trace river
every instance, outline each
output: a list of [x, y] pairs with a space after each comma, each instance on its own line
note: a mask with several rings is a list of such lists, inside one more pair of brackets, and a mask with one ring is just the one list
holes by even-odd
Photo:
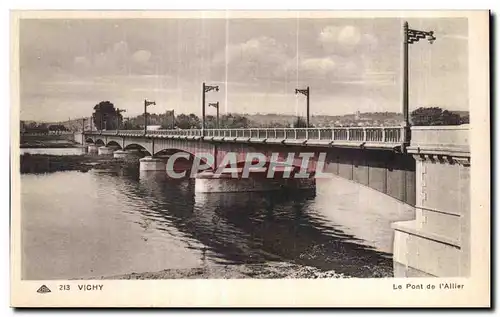
[[102, 277], [138, 272], [152, 272], [168, 269], [194, 268], [206, 265], [224, 265], [256, 263], [265, 265], [276, 261], [300, 264], [338, 272], [355, 277], [372, 277], [375, 272], [382, 272], [379, 276], [390, 276], [392, 272], [392, 251], [393, 231], [389, 225], [395, 221], [413, 219], [413, 208], [376, 191], [337, 177], [318, 180], [316, 191], [297, 193], [276, 192], [260, 193], [203, 194], [195, 193], [192, 180], [175, 181], [159, 176], [144, 175], [137, 172], [116, 172], [92, 170], [86, 173], [76, 171], [21, 175], [22, 249], [22, 279], [61, 279]]

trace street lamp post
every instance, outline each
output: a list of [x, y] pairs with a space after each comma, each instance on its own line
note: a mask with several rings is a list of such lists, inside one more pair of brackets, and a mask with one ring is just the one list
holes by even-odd
[[309, 121], [310, 123], [310, 90], [309, 86], [305, 89], [295, 89], [295, 94], [302, 94], [306, 96], [306, 108], [307, 106], [306, 115], [306, 128], [309, 128], [310, 126]]
[[214, 86], [206, 85], [203, 81], [202, 88], [202, 136], [204, 136], [205, 132], [205, 94], [210, 91], [215, 90], [215, 91], [219, 91], [219, 86]]
[[214, 103], [210, 103], [208, 104], [209, 108], [211, 106], [216, 108], [217, 112], [216, 119], [216, 125], [218, 130], [220, 128], [219, 123], [219, 103], [218, 101]]
[[148, 101], [146, 98], [144, 101], [144, 135], [146, 135], [147, 131], [147, 107], [151, 105], [156, 105], [155, 101]]
[[427, 38], [427, 39], [431, 45], [436, 39], [433, 31], [423, 31], [412, 29], [410, 29], [407, 21], [405, 21], [403, 25], [403, 64], [402, 71], [403, 69], [402, 92], [402, 106], [403, 118], [404, 136], [403, 136], [405, 144], [409, 144], [410, 140], [410, 136], [409, 107], [409, 59], [408, 57], [409, 45], [417, 42], [421, 39]]

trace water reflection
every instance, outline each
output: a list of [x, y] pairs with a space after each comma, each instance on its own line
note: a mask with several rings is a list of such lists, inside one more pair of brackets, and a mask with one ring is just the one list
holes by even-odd
[[[126, 188], [135, 196], [139, 197], [147, 203], [148, 208], [140, 210], [151, 220], [159, 223], [158, 229], [168, 231], [173, 226], [183, 234], [183, 240], [189, 248], [202, 252], [205, 261], [228, 264], [259, 263], [276, 260], [293, 262], [316, 267], [327, 270], [334, 270], [354, 276], [365, 277], [390, 274], [392, 270], [392, 260], [390, 254], [378, 251], [372, 247], [362, 244], [360, 239], [343, 231], [323, 217], [320, 211], [311, 208], [316, 195], [314, 191], [289, 191], [254, 193], [228, 193], [194, 194], [194, 182], [190, 180], [169, 180], [164, 173], [151, 172], [147, 173], [140, 172], [138, 186]], [[126, 177], [133, 178], [133, 174]]]
[[212, 194], [195, 193], [193, 179], [172, 180], [167, 178], [164, 173], [139, 173], [137, 166], [113, 171], [63, 172], [40, 175], [21, 175], [22, 207], [23, 279], [73, 278], [96, 276], [110, 276], [135, 272], [151, 272], [174, 268], [190, 268], [213, 264], [265, 263], [271, 261], [282, 261], [313, 266], [358, 277], [390, 276], [392, 272], [391, 250], [393, 233], [390, 227], [391, 222], [414, 216], [408, 209], [393, 205], [393, 199], [379, 193], [365, 192], [357, 185], [341, 180], [332, 179], [326, 184], [319, 183], [316, 191], [299, 192], [295, 191]]

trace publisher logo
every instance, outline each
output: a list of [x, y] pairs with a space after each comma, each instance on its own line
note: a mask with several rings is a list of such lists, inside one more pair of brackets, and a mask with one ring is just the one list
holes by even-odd
[[46, 285], [42, 285], [37, 291], [37, 292], [43, 294], [52, 292], [51, 291]]

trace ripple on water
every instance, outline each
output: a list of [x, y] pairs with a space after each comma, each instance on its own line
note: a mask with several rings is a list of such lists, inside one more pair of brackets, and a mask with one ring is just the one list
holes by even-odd
[[245, 265], [250, 263], [266, 265], [275, 261], [289, 262], [359, 277], [392, 275], [392, 236], [390, 222], [412, 218], [412, 210], [384, 195], [340, 179], [333, 179], [318, 183], [317, 192], [288, 193], [284, 192], [262, 193], [195, 194], [192, 180], [174, 181], [163, 178], [141, 178], [138, 173], [94, 172], [86, 173], [68, 172], [38, 176], [22, 175], [23, 253], [23, 277], [30, 279], [72, 278], [104, 275], [108, 276], [136, 272], [153, 272], [168, 269], [194, 268], [203, 265], [234, 264]]

